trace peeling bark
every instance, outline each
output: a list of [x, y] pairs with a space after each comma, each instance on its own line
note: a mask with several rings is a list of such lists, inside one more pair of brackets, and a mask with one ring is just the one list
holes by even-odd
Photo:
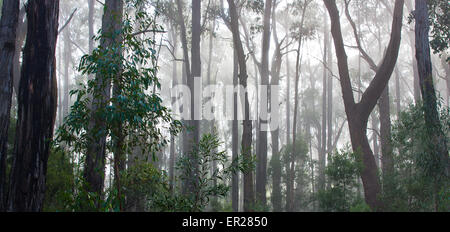
[[42, 211], [45, 189], [47, 164], [53, 132], [56, 114], [57, 98], [56, 66], [55, 53], [58, 30], [59, 0], [36, 0], [28, 2], [27, 12], [28, 29], [26, 43], [24, 50], [18, 101], [18, 119], [16, 133], [13, 163], [12, 167], [8, 203], [8, 211]]

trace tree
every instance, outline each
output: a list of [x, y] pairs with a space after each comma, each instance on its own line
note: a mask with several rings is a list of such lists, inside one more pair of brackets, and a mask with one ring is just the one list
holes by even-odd
[[[267, 130], [263, 129], [262, 125], [267, 125], [268, 121], [265, 119], [259, 118], [259, 136], [257, 156], [256, 184], [256, 197], [259, 204], [266, 205], [266, 194], [267, 172]], [[262, 54], [260, 70], [261, 76], [261, 85], [265, 86], [269, 85], [269, 51], [270, 47], [271, 27], [272, 6], [273, 0], [266, 0], [265, 4], [263, 24], [262, 49]], [[261, 102], [261, 112], [268, 112], [268, 101], [264, 101], [266, 102]], [[266, 93], [260, 92], [260, 100], [267, 99], [267, 97], [265, 98], [262, 96], [269, 96], [267, 88]]]
[[404, 0], [396, 0], [393, 17], [390, 41], [382, 62], [369, 86], [363, 94], [360, 102], [356, 103], [353, 92], [345, 48], [341, 28], [339, 17], [339, 12], [335, 0], [323, 0], [328, 10], [331, 20], [331, 31], [334, 41], [338, 64], [340, 81], [349, 128], [353, 152], [358, 154], [363, 164], [363, 169], [361, 173], [363, 184], [366, 203], [370, 206], [372, 210], [380, 210], [383, 206], [382, 202], [378, 199], [381, 189], [374, 157], [367, 138], [367, 127], [368, 119], [370, 115], [387, 84], [394, 69], [398, 54], [400, 44], [403, 13]]
[[[84, 172], [84, 177], [87, 183], [88, 191], [98, 194], [99, 198], [102, 194], [103, 189], [106, 149], [106, 134], [107, 136], [105, 121], [101, 115], [107, 104], [110, 98], [111, 86], [111, 80], [107, 78], [103, 72], [97, 72], [95, 77], [96, 83], [96, 87], [98, 96], [93, 96], [91, 104], [91, 110], [92, 114], [89, 123], [88, 133], [90, 137], [88, 141], [86, 155], [86, 164]], [[111, 49], [116, 46], [121, 37], [117, 34], [121, 31], [123, 5], [123, 1], [107, 0], [105, 1], [104, 12], [102, 22], [102, 37], [100, 41], [100, 47], [107, 49], [110, 49], [106, 55], [113, 56], [118, 56], [117, 52], [120, 52], [116, 49]]]
[[16, 31], [19, 15], [19, 1], [15, 0], [4, 0], [2, 7], [2, 11], [0, 25], [0, 102], [0, 211], [5, 210], [6, 198], [6, 159], [7, 153], [8, 133], [10, 118], [11, 101], [13, 89], [13, 66], [14, 56], [16, 49], [15, 43], [16, 37]]
[[[247, 88], [247, 82], [248, 74], [247, 76], [246, 56], [244, 52], [243, 45], [240, 37], [239, 26], [239, 20], [235, 2], [232, 0], [227, 0], [229, 5], [230, 22], [230, 26], [233, 37], [234, 50], [236, 50], [239, 66], [239, 83], [244, 89]], [[241, 149], [242, 156], [245, 163], [248, 164], [252, 162], [251, 148], [252, 138], [252, 123], [250, 119], [250, 110], [248, 92], [244, 92], [244, 114], [243, 127]], [[253, 187], [253, 171], [250, 169], [246, 169], [244, 172], [244, 211], [253, 211], [252, 207], [254, 206], [255, 201], [255, 197]]]
[[[380, 130], [382, 161], [383, 187], [383, 191], [386, 193], [390, 193], [394, 187], [389, 179], [393, 176], [394, 166], [392, 154], [392, 147], [390, 143], [391, 137], [390, 103], [389, 94], [389, 85], [387, 82], [386, 86], [381, 95], [378, 104], [379, 108]], [[345, 2], [345, 14], [352, 27], [354, 36], [356, 41], [357, 47], [362, 57], [367, 63], [372, 71], [376, 73], [378, 71], [379, 67], [372, 58], [366, 51], [362, 46], [361, 40], [361, 36], [358, 31], [354, 22], [350, 15], [349, 8], [349, 2]], [[381, 38], [377, 37], [379, 53], [382, 54], [381, 47]], [[376, 151], [375, 155], [376, 163], [379, 164], [379, 158]], [[379, 25], [377, 24], [378, 31], [381, 30]], [[374, 134], [374, 140], [376, 137]], [[375, 140], [374, 143], [375, 146]]]
[[[439, 183], [449, 177], [450, 165], [448, 156], [449, 156], [446, 138], [443, 133], [437, 108], [437, 99], [433, 83], [432, 66], [430, 54], [429, 31], [429, 23], [427, 2], [424, 0], [415, 0], [415, 10], [414, 15], [416, 23], [415, 26], [415, 34], [416, 38], [415, 42], [417, 63], [418, 65], [420, 84], [424, 109], [425, 124], [427, 129], [426, 132], [431, 140], [430, 155], [434, 157], [434, 159], [438, 161], [436, 165], [436, 188], [435, 186], [437, 192], [439, 188]], [[439, 203], [436, 201], [436, 210], [438, 210]]]
[[301, 63], [300, 58], [302, 43], [304, 39], [308, 36], [308, 32], [304, 26], [306, 15], [306, 11], [308, 7], [312, 2], [312, 0], [306, 0], [301, 2], [301, 17], [299, 30], [299, 34], [297, 38], [298, 42], [298, 46], [296, 52], [296, 62], [295, 83], [294, 87], [295, 91], [294, 96], [294, 112], [292, 134], [292, 141], [293, 147], [291, 156], [288, 165], [287, 175], [288, 180], [286, 190], [286, 211], [292, 211], [294, 206], [294, 190], [295, 168], [295, 161], [294, 157], [297, 153], [296, 149], [297, 137], [297, 131], [299, 100], [299, 91], [300, 69]]
[[49, 0], [35, 0], [28, 3], [27, 10], [28, 32], [23, 57], [23, 63], [19, 90], [18, 107], [18, 119], [14, 152], [14, 157], [12, 165], [8, 206], [8, 211], [38, 211], [42, 210], [45, 191], [46, 173], [51, 141], [53, 137], [53, 129], [56, 115], [57, 93], [55, 51], [58, 31], [59, 1]]

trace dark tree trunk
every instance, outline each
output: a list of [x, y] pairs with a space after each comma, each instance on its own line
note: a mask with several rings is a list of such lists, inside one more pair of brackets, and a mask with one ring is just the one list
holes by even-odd
[[[262, 128], [262, 125], [267, 125], [268, 122], [263, 114], [263, 118], [259, 117], [259, 135], [258, 146], [257, 159], [256, 182], [256, 198], [258, 203], [265, 206], [267, 201], [266, 196], [267, 170], [267, 129]], [[263, 25], [262, 50], [261, 67], [261, 85], [265, 86], [269, 86], [269, 54], [271, 31], [272, 0], [265, 0], [265, 7]], [[268, 112], [268, 90], [267, 88], [264, 94], [262, 91], [261, 89], [260, 96], [261, 105], [260, 108], [260, 112]], [[262, 102], [265, 94], [266, 97], [266, 101]]]
[[397, 66], [394, 71], [395, 71], [395, 81], [396, 99], [396, 107], [397, 119], [399, 119], [401, 110], [401, 97], [400, 82], [401, 74]]
[[[183, 84], [187, 84], [191, 90], [191, 85], [190, 85], [192, 77], [191, 72], [191, 68], [189, 54], [188, 50], [187, 33], [183, 13], [183, 9], [184, 5], [182, 0], [176, 0], [177, 8], [178, 18], [178, 25], [180, 26], [180, 30], [181, 34], [180, 33], [184, 61], [183, 64]], [[183, 155], [187, 156], [191, 150], [192, 140], [192, 133], [186, 129], [183, 132]], [[192, 178], [188, 177], [187, 176], [187, 180], [182, 183], [182, 190], [183, 194], [187, 194], [188, 192], [192, 192], [192, 186], [190, 183]], [[191, 127], [192, 125], [191, 120], [182, 120], [186, 127]], [[188, 106], [183, 106], [184, 110], [190, 110], [185, 108]], [[193, 107], [191, 102], [191, 112]], [[191, 93], [192, 96], [192, 90]]]
[[15, 43], [16, 39], [16, 31], [19, 15], [19, 1], [15, 0], [3, 0], [2, 13], [0, 24], [0, 212], [5, 211], [6, 199], [6, 166], [8, 138], [8, 132], [10, 120], [10, 115], [11, 103], [13, 88], [13, 77], [14, 57], [16, 49]]
[[196, 95], [200, 96], [200, 92], [197, 91], [194, 86], [194, 78], [202, 76], [201, 63], [200, 47], [201, 37], [201, 1], [192, 0], [192, 30], [191, 53], [191, 68], [192, 76], [190, 77], [191, 101], [191, 109], [193, 132], [192, 142], [191, 149], [195, 147], [199, 143], [200, 137], [200, 120], [195, 119], [195, 116], [200, 115], [198, 111], [201, 111], [202, 107], [198, 107], [194, 104], [198, 104], [201, 102], [201, 98], [196, 98]]
[[[242, 42], [240, 37], [238, 17], [236, 6], [233, 0], [227, 0], [229, 5], [230, 20], [231, 24], [231, 29], [233, 37], [233, 43], [237, 54], [239, 65], [239, 83], [244, 89], [247, 88], [247, 78], [248, 80], [246, 61], [246, 56], [243, 47]], [[243, 131], [242, 136], [241, 151], [243, 158], [245, 162], [252, 162], [251, 154], [252, 132], [252, 122], [250, 119], [250, 112], [249, 97], [247, 92], [240, 94], [244, 94], [244, 110]], [[243, 175], [244, 183], [244, 212], [253, 211], [255, 200], [253, 176], [253, 170], [245, 170]]]
[[[173, 194], [175, 183], [175, 162], [176, 158], [175, 153], [176, 148], [175, 139], [175, 135], [171, 134], [170, 137], [170, 146], [169, 167], [169, 187]], [[178, 41], [176, 31], [176, 27], [172, 21], [171, 26], [171, 33], [170, 33], [173, 46], [173, 54], [176, 55], [177, 53]], [[177, 76], [178, 74], [177, 66], [177, 62], [175, 59], [172, 63], [172, 87], [175, 88], [178, 84]], [[172, 107], [176, 107], [175, 106], [176, 97], [172, 99]], [[179, 93], [174, 93], [177, 94]]]
[[[91, 137], [88, 142], [87, 148], [85, 169], [84, 172], [84, 177], [88, 185], [88, 191], [95, 193], [100, 197], [102, 196], [104, 182], [106, 151], [106, 133], [99, 132], [106, 130], [105, 120], [97, 114], [99, 110], [104, 108], [109, 100], [111, 92], [111, 80], [109, 80], [101, 73], [97, 73], [95, 77], [97, 84], [96, 88], [100, 92], [100, 96], [93, 98], [92, 103], [92, 116], [89, 125], [89, 131], [88, 133]], [[105, 48], [112, 47], [118, 42], [120, 38], [111, 38], [106, 34], [120, 30], [122, 21], [123, 2], [114, 0], [105, 0], [104, 12], [102, 22], [102, 30], [105, 36], [100, 42], [100, 46]]]
[[36, 0], [28, 2], [27, 11], [28, 29], [26, 43], [24, 51], [18, 101], [18, 118], [14, 151], [14, 157], [11, 173], [8, 211], [42, 211], [45, 189], [47, 164], [53, 132], [56, 114], [57, 100], [56, 66], [55, 53], [58, 30], [59, 0]]
[[[420, 90], [419, 77], [417, 62], [418, 61], [414, 58], [416, 53], [415, 42], [415, 37], [414, 35], [415, 33], [413, 29], [409, 29], [411, 30], [407, 32], [409, 40], [409, 43], [411, 51], [411, 58], [413, 78], [413, 89], [414, 99], [416, 103], [421, 99], [421, 94]], [[406, 1], [405, 6], [406, 4], [407, 10], [411, 12], [414, 10], [413, 5], [412, 6], [413, 1]]]
[[382, 166], [383, 186], [383, 191], [387, 193], [392, 191], [393, 187], [395, 187], [391, 185], [389, 180], [392, 176], [394, 169], [393, 153], [391, 142], [391, 130], [390, 109], [389, 86], [387, 85], [379, 101], [380, 123], [381, 155], [382, 153], [381, 162]]
[[[437, 105], [437, 99], [433, 82], [432, 71], [432, 66], [430, 54], [429, 31], [429, 25], [427, 1], [423, 0], [415, 0], [415, 38], [416, 56], [418, 67], [421, 91], [424, 108], [425, 123], [427, 130], [426, 132], [431, 142], [431, 147], [430, 155], [437, 156], [433, 159], [438, 161], [436, 167], [436, 194], [440, 187], [439, 185], [445, 182], [449, 176], [449, 171], [450, 165], [448, 155], [449, 157], [447, 142], [441, 126]], [[440, 203], [437, 199], [434, 207], [438, 210]], [[435, 196], [436, 199], [439, 197]]]
[[[272, 168], [273, 172], [272, 177], [272, 201], [273, 211], [278, 212], [282, 210], [281, 201], [282, 203], [281, 182], [281, 162], [279, 150], [279, 136], [280, 132], [279, 129], [279, 125], [276, 125], [276, 128], [272, 128], [271, 136], [272, 144]], [[273, 34], [275, 45], [276, 45], [274, 54], [272, 59], [271, 72], [272, 79], [271, 80], [271, 85], [277, 86], [279, 85], [282, 62], [282, 57], [281, 48], [283, 41], [280, 42], [278, 38], [277, 23], [277, 14], [276, 9], [277, 5], [275, 2], [273, 6], [272, 16]], [[274, 105], [279, 105], [279, 102], [273, 102], [276, 100], [271, 98], [272, 94], [270, 93], [268, 96], [270, 108], [271, 116], [271, 120], [278, 120], [273, 116], [279, 113], [274, 111], [279, 108]]]
[[94, 48], [94, 38], [93, 40], [94, 34], [94, 22], [95, 4], [95, 0], [88, 0], [88, 6], [89, 10], [88, 15], [89, 33], [89, 54], [92, 54], [92, 52]]

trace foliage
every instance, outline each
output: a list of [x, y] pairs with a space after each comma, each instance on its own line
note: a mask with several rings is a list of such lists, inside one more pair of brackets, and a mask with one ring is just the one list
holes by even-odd
[[[102, 42], [90, 55], [84, 55], [81, 59], [78, 69], [85, 76], [97, 76], [88, 80], [86, 84], [82, 83], [69, 93], [76, 99], [72, 106], [69, 114], [64, 120], [64, 124], [57, 130], [56, 141], [58, 145], [67, 145], [71, 153], [83, 155], [78, 162], [83, 162], [88, 144], [103, 136], [107, 136], [106, 153], [118, 152], [115, 147], [115, 141], [125, 138], [121, 153], [130, 154], [135, 147], [141, 147], [143, 154], [152, 154], [155, 160], [155, 153], [168, 143], [163, 131], [168, 130], [174, 134], [178, 133], [182, 125], [178, 120], [173, 120], [169, 110], [164, 106], [158, 92], [160, 85], [157, 75], [158, 68], [157, 59], [157, 50], [153, 36], [146, 36], [142, 38], [138, 34], [159, 31], [163, 29], [155, 23], [154, 18], [146, 8], [148, 0], [126, 0], [123, 20], [119, 30], [110, 32], [100, 30], [99, 35], [94, 38], [98, 41], [119, 41], [107, 46], [102, 46]], [[111, 189], [107, 190], [105, 200], [93, 193], [86, 193], [82, 187], [86, 185], [80, 174], [76, 178], [81, 181], [74, 192], [72, 209], [93, 210], [93, 199], [102, 200], [104, 207], [98, 211], [116, 210], [118, 205], [123, 199], [116, 199], [117, 190]], [[113, 96], [107, 98], [104, 93], [108, 88], [110, 82], [114, 88]], [[104, 127], [98, 126], [92, 128], [91, 117], [104, 124]], [[128, 14], [133, 11], [133, 15]]]
[[[185, 196], [190, 203], [189, 211], [202, 211], [207, 206], [210, 201], [211, 197], [226, 197], [230, 187], [223, 182], [227, 178], [231, 178], [232, 173], [237, 172], [239, 168], [230, 164], [229, 165], [227, 154], [223, 151], [219, 151], [220, 146], [221, 144], [216, 134], [205, 134], [189, 156], [184, 156], [178, 161], [177, 166], [181, 173], [181, 180], [187, 182], [192, 173], [194, 173], [194, 177], [193, 186], [194, 192], [188, 192]], [[211, 167], [213, 163], [217, 165], [215, 169], [211, 170]]]
[[[282, 178], [282, 182], [287, 186], [289, 178], [289, 169], [291, 161], [295, 162], [293, 181], [298, 184], [296, 185], [301, 187], [294, 194], [295, 206], [295, 210], [300, 210], [300, 208], [303, 208], [305, 202], [307, 189], [305, 186], [308, 186], [307, 181], [311, 179], [308, 172], [310, 168], [307, 155], [309, 151], [304, 135], [298, 134], [296, 144], [295, 154], [293, 154], [293, 146], [292, 142], [282, 147], [280, 151], [281, 172]], [[269, 168], [268, 175], [272, 175], [272, 171], [275, 160], [271, 160]]]
[[428, 3], [430, 22], [432, 27], [431, 32], [432, 39], [430, 42], [431, 47], [435, 53], [440, 53], [445, 51], [449, 48], [450, 44], [450, 2], [441, 0], [429, 0]]
[[[139, 161], [131, 167], [126, 170], [121, 176], [122, 184], [122, 189], [125, 196], [126, 208], [127, 211], [143, 211], [166, 212], [195, 212], [204, 211], [213, 197], [227, 197], [230, 188], [225, 184], [225, 180], [229, 179], [232, 173], [240, 169], [231, 165], [226, 154], [222, 151], [218, 151], [221, 144], [216, 134], [207, 134], [202, 137], [198, 146], [192, 153], [190, 157], [194, 158], [183, 157], [178, 161], [177, 166], [179, 173], [178, 180], [185, 180], [190, 167], [193, 167], [193, 160], [197, 162], [199, 169], [199, 173], [197, 177], [198, 184], [195, 187], [197, 191], [184, 194], [178, 189], [171, 191], [169, 187], [169, 182], [166, 172], [158, 170], [151, 163], [143, 161]], [[106, 206], [103, 210], [108, 211], [114, 211], [117, 207], [117, 203], [111, 200], [107, 200], [102, 204]], [[214, 161], [217, 165], [219, 169], [211, 170], [211, 166]], [[115, 196], [115, 189], [110, 189], [111, 196]], [[222, 206], [216, 205], [215, 208], [222, 208]]]
[[73, 166], [71, 162], [68, 154], [63, 149], [59, 148], [53, 148], [50, 153], [47, 166], [46, 185], [46, 189], [44, 203], [44, 211], [49, 211], [54, 212], [59, 211], [63, 211], [67, 210], [64, 203], [67, 202], [68, 192], [72, 191], [74, 184]]
[[[114, 138], [118, 136], [115, 132], [117, 125], [122, 124], [121, 132], [129, 132], [126, 147], [130, 149], [139, 145], [149, 151], [154, 152], [167, 143], [161, 131], [165, 124], [169, 125], [172, 133], [177, 133], [181, 122], [173, 120], [168, 109], [162, 105], [162, 100], [156, 90], [160, 88], [160, 84], [156, 75], [158, 70], [156, 60], [157, 60], [154, 40], [150, 36], [142, 39], [135, 35], [135, 30], [142, 31], [152, 28], [155, 30], [162, 29], [154, 24], [153, 18], [145, 12], [141, 6], [146, 1], [138, 0], [127, 0], [128, 7], [142, 10], [135, 12], [135, 16], [131, 16], [126, 12], [122, 25], [122, 29], [113, 33], [100, 33], [96, 40], [112, 39], [118, 36], [122, 37], [122, 42], [114, 44], [110, 47], [104, 47], [100, 46], [94, 50], [92, 54], [83, 56], [79, 66], [79, 71], [84, 75], [97, 75], [102, 77], [88, 80], [87, 85], [80, 84], [79, 88], [71, 91], [71, 96], [76, 96], [76, 100], [71, 108], [70, 114], [65, 118], [64, 123], [59, 129], [57, 135], [57, 141], [66, 143], [73, 148], [74, 152], [84, 152], [89, 138], [104, 135]], [[90, 116], [95, 115], [100, 121], [105, 122], [106, 130], [99, 128], [94, 131], [95, 135], [88, 135]], [[108, 99], [101, 95], [109, 81], [121, 91]], [[99, 101], [98, 112], [91, 112], [91, 105]], [[112, 138], [106, 147], [112, 152]], [[117, 50], [123, 51], [117, 54]]]
[[139, 161], [127, 169], [121, 176], [123, 192], [126, 197], [126, 211], [138, 210], [139, 211], [149, 211], [150, 209], [145, 202], [149, 199], [151, 200], [155, 194], [168, 194], [170, 192], [166, 173], [158, 170], [152, 163], [143, 161]]
[[[449, 179], [442, 174], [446, 164], [438, 157], [436, 157], [432, 143], [426, 132], [429, 128], [425, 125], [424, 110], [422, 105], [419, 103], [416, 105], [410, 105], [406, 110], [402, 112], [399, 119], [394, 123], [392, 138], [393, 144], [397, 149], [394, 159], [396, 172], [392, 180], [386, 180], [396, 182], [396, 188], [391, 195], [395, 197], [394, 205], [390, 208], [403, 211], [432, 211], [437, 209], [441, 210], [448, 211], [450, 207], [448, 200], [449, 192]], [[442, 128], [448, 144], [450, 132], [450, 112], [448, 108], [438, 105]]]
[[362, 167], [362, 163], [357, 158], [357, 154], [345, 150], [343, 150], [330, 156], [330, 162], [326, 168], [325, 173], [331, 184], [331, 187], [318, 193], [319, 208], [323, 211], [344, 212], [353, 211], [357, 211], [365, 209], [362, 199], [358, 196], [357, 189], [360, 188], [358, 180]]
[[[445, 54], [444, 52], [449, 48], [450, 40], [450, 4], [448, 1], [436, 0], [427, 0], [428, 8], [428, 13], [431, 30], [431, 36], [430, 45], [434, 52], [434, 53], [438, 53]], [[408, 16], [408, 23], [411, 23], [414, 19], [414, 11]], [[447, 61], [449, 61], [450, 57], [446, 57]]]

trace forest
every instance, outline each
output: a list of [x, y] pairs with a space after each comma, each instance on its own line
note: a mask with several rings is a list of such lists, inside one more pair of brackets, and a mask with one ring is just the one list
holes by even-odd
[[446, 0], [0, 0], [0, 212], [450, 212], [450, 166], [448, 146], [450, 139], [450, 1]]

